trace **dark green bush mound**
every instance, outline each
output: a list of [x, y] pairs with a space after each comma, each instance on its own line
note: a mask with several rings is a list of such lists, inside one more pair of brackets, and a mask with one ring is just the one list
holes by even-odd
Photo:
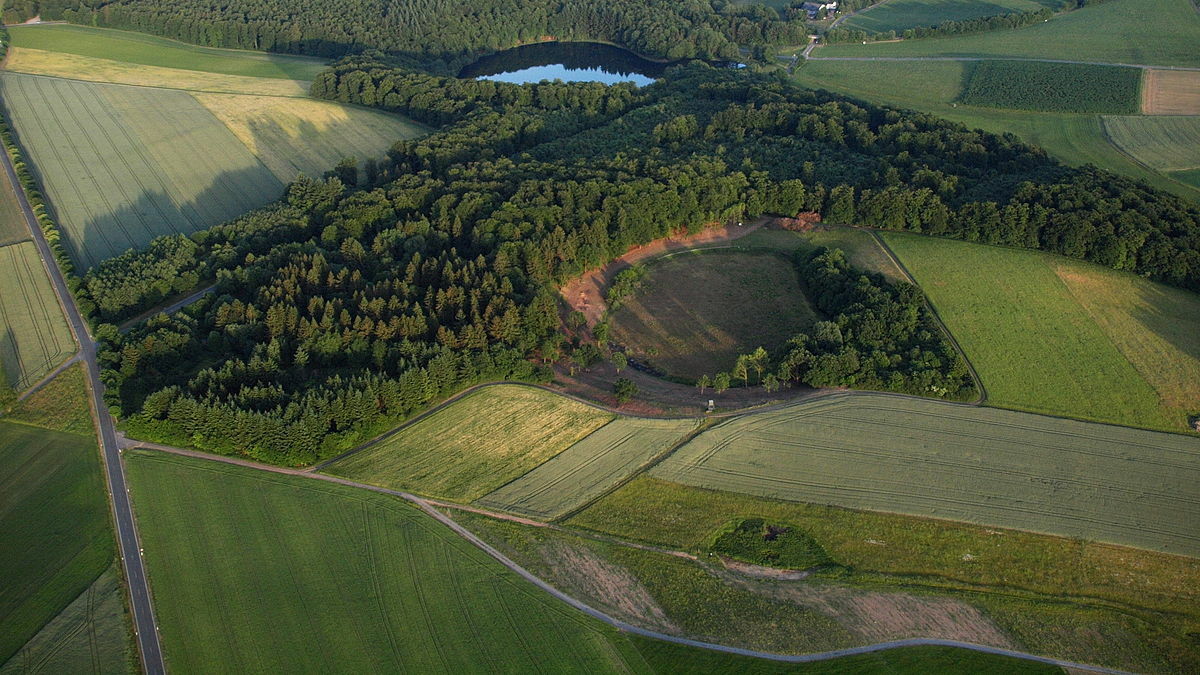
[[800, 529], [790, 526], [770, 523], [760, 518], [750, 518], [731, 524], [717, 535], [709, 547], [710, 551], [736, 560], [758, 565], [789, 569], [807, 569], [831, 563], [831, 559], [816, 540]]
[[961, 100], [966, 104], [1000, 108], [1058, 112], [1134, 114], [1139, 111], [1141, 70], [1135, 68], [1081, 64], [1012, 61], [984, 61], [977, 66], [970, 79]]

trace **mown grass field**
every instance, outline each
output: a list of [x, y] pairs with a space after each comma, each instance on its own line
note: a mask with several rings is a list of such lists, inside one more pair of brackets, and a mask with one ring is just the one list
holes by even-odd
[[412, 672], [470, 672], [494, 670], [561, 672], [608, 672], [639, 667], [636, 652], [615, 633], [550, 598], [411, 505], [383, 495], [298, 477], [281, 476], [193, 459], [134, 452], [126, 459], [168, 669], [183, 672], [265, 672], [397, 670]]
[[145, 245], [156, 236], [177, 232], [187, 233], [226, 221], [281, 196], [284, 187], [226, 126], [187, 92], [100, 84], [6, 73], [0, 80], [0, 90], [19, 141], [28, 154], [64, 232], [64, 241], [73, 258], [85, 269], [128, 249]]
[[324, 61], [312, 58], [271, 54], [249, 51], [202, 47], [139, 33], [74, 25], [56, 24], [52, 25], [14, 26], [9, 28], [11, 44], [19, 49], [28, 48], [124, 62], [134, 64], [210, 72], [219, 74], [299, 80], [310, 80], [326, 66]]
[[550, 520], [579, 507], [610, 489], [681, 440], [699, 424], [697, 420], [657, 420], [620, 417], [610, 422], [526, 474], [474, 502], [486, 508], [497, 509], [546, 520]]
[[[1197, 623], [1199, 559], [1011, 530], [775, 500], [696, 488], [642, 476], [566, 522], [570, 526], [703, 555], [708, 537], [733, 518], [757, 517], [790, 523], [815, 538], [834, 560], [851, 570], [827, 582], [875, 592], [904, 592], [964, 601], [982, 610], [989, 619], [1032, 651], [1138, 671], [1188, 671], [1200, 662], [1200, 650], [1183, 636]], [[935, 612], [907, 611], [889, 615], [886, 604], [857, 602], [872, 630], [890, 625], [898, 618], [931, 619]], [[844, 606], [846, 598], [830, 592], [826, 610]], [[852, 615], [840, 618], [853, 627]]]
[[650, 262], [647, 276], [639, 289], [611, 314], [612, 339], [626, 348], [630, 355], [668, 374], [688, 379], [731, 369], [738, 355], [763, 347], [771, 352], [780, 350], [789, 339], [812, 324], [818, 318], [800, 289], [797, 273], [791, 260], [772, 254], [713, 250], [681, 253]]
[[1200, 115], [1200, 72], [1150, 69], [1145, 72], [1143, 83], [1142, 113], [1158, 115]]
[[9, 379], [8, 386], [19, 392], [34, 384], [75, 352], [76, 346], [35, 245], [32, 240], [0, 247], [0, 360]]
[[291, 182], [300, 173], [317, 178], [343, 158], [352, 156], [361, 162], [370, 157], [381, 157], [397, 141], [427, 134], [427, 128], [400, 116], [310, 99], [298, 100], [269, 96], [247, 96], [212, 94], [197, 94], [196, 99], [227, 126], [272, 172], [280, 181]]
[[1200, 503], [1191, 487], [1200, 479], [1200, 439], [1028, 415], [1009, 411], [874, 394], [836, 395], [763, 413], [734, 418], [700, 434], [650, 471], [652, 476], [674, 482], [765, 497], [924, 516], [1090, 539], [1192, 556], [1200, 555]]
[[1200, 168], [1200, 116], [1108, 116], [1103, 118], [1105, 131], [1116, 145], [1139, 161], [1159, 170], [1171, 172]]
[[103, 478], [94, 437], [0, 421], [0, 569], [5, 581], [0, 587], [0, 664], [6, 661], [79, 596], [111, 565], [115, 553]]
[[1200, 51], [1195, 48], [1200, 39], [1200, 15], [1189, 0], [1111, 0], [1064, 14], [1047, 22], [1019, 29], [979, 33], [943, 38], [882, 43], [829, 45], [818, 49], [814, 57], [869, 56], [875, 57], [914, 56], [1018, 57], [1152, 65], [1200, 66]]
[[92, 585], [38, 632], [21, 650], [0, 666], [0, 675], [14, 675], [28, 673], [131, 673], [138, 672], [129, 643], [126, 625], [123, 592], [114, 566], [101, 575]]
[[961, 99], [965, 104], [997, 108], [1054, 112], [1133, 114], [1140, 111], [1142, 69], [1086, 64], [1033, 62], [1029, 61], [984, 61], [975, 66]]
[[975, 0], [891, 0], [859, 13], [838, 25], [843, 28], [862, 30], [872, 33], [894, 31], [900, 33], [909, 28], [933, 26], [948, 21], [959, 21], [1005, 14], [1040, 11], [1043, 7], [1058, 11], [1064, 3], [1058, 0], [992, 0], [988, 2], [979, 2]]
[[[1196, 389], [1192, 378], [1200, 353], [1194, 341], [1180, 337], [1200, 330], [1200, 297], [1095, 266], [1048, 254], [898, 233], [883, 233], [884, 238], [920, 284], [975, 367], [988, 393], [988, 404], [1150, 428], [1182, 430]], [[1107, 317], [1101, 324], [1080, 298]], [[1063, 278], [1071, 278], [1075, 291]]]
[[466, 503], [481, 497], [534, 469], [612, 420], [613, 415], [543, 390], [515, 385], [500, 385], [482, 388], [410, 425], [384, 440], [327, 467], [325, 472], [367, 483]]

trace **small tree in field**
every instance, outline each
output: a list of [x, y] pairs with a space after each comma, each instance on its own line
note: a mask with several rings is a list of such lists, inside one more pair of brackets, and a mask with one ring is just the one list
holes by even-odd
[[762, 385], [765, 391], [769, 393], [776, 391], [780, 388], [780, 383], [777, 377], [773, 373], [769, 373], [762, 379]]
[[610, 361], [615, 369], [619, 374], [628, 364], [628, 360], [626, 356], [623, 352], [615, 351], [610, 357]]
[[713, 381], [713, 387], [716, 393], [721, 394], [730, 387], [730, 378], [729, 374], [725, 372], [721, 372], [716, 375]]
[[697, 380], [696, 385], [702, 395], [705, 391], [705, 389], [711, 386], [711, 380], [707, 374], [704, 374]]
[[619, 404], [625, 404], [634, 398], [638, 392], [638, 387], [633, 381], [627, 378], [618, 378], [614, 384], [614, 396]]

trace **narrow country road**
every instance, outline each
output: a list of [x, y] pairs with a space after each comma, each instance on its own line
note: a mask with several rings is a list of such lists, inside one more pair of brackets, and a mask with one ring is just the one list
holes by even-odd
[[77, 307], [19, 181], [8, 152], [2, 153], [5, 169], [17, 195], [20, 206], [80, 350], [79, 358], [85, 362], [110, 495], [119, 550], [129, 591], [130, 606], [143, 668], [150, 675], [162, 675], [165, 669], [136, 527], [113, 423], [103, 398], [103, 389], [96, 357], [96, 346]]
[[515, 573], [555, 598], [593, 618], [628, 633], [691, 647], [788, 663], [815, 662], [903, 647], [922, 646], [945, 646], [1016, 658], [1058, 666], [1070, 670], [1119, 675], [1125, 675], [1125, 671], [1035, 655], [1017, 651], [951, 640], [920, 638], [892, 641], [852, 648], [817, 653], [794, 655], [772, 653], [689, 639], [642, 628], [613, 617], [559, 590], [512, 560], [436, 508], [442, 502], [433, 502], [409, 493], [361, 483], [338, 477], [308, 471], [264, 464], [249, 460], [206, 453], [163, 445], [128, 440], [125, 447], [141, 448], [234, 465], [274, 473], [309, 478], [394, 496], [410, 502]]

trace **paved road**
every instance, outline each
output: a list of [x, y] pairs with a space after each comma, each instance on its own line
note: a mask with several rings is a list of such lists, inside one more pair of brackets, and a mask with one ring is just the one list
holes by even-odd
[[96, 347], [53, 256], [17, 177], [8, 153], [0, 150], [6, 171], [18, 197], [19, 203], [72, 331], [80, 347], [80, 356], [86, 365], [110, 493], [118, 543], [130, 596], [130, 603], [143, 669], [151, 675], [166, 673], [142, 558], [141, 550], [112, 419], [103, 398], [103, 389], [96, 357]]
[[1066, 669], [1118, 675], [1126, 675], [1124, 671], [1035, 655], [1017, 651], [951, 640], [921, 638], [893, 641], [840, 650], [798, 655], [784, 655], [683, 638], [646, 629], [625, 622], [596, 609], [577, 599], [564, 593], [524, 568], [434, 507], [439, 502], [431, 502], [409, 493], [361, 483], [334, 476], [314, 473], [300, 469], [285, 468], [233, 457], [228, 457], [157, 444], [128, 441], [127, 447], [138, 447], [245, 467], [268, 472], [310, 478], [398, 497], [413, 504], [523, 578], [564, 603], [596, 619], [629, 633], [692, 647], [789, 663], [813, 662], [904, 647], [921, 646], [947, 646], [1055, 665]]

